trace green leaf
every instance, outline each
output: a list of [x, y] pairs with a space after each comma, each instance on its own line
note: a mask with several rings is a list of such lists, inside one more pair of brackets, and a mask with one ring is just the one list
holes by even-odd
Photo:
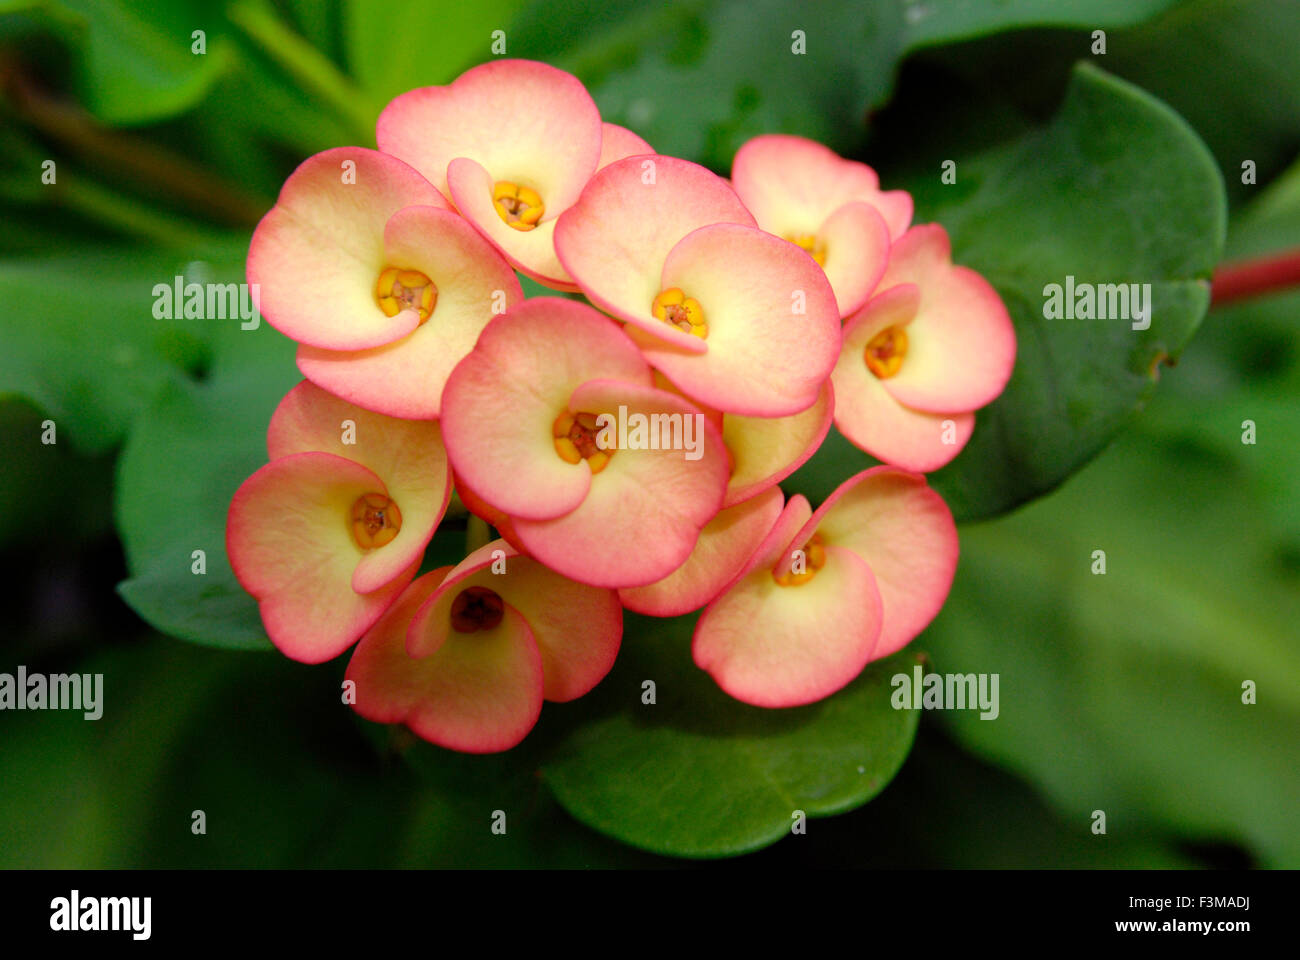
[[0, 263], [0, 300], [7, 304], [0, 323], [6, 349], [0, 352], [0, 395], [15, 394], [28, 398], [57, 422], [60, 440], [67, 437], [80, 451], [92, 453], [107, 451], [120, 441], [130, 421], [155, 397], [162, 386], [200, 368], [207, 360], [205, 323], [196, 319], [154, 317], [155, 284], [171, 285], [186, 270], [186, 260], [200, 256], [125, 247], [69, 253], [37, 259], [21, 259]]
[[538, 864], [566, 868], [661, 866], [668, 862], [632, 851], [576, 823], [558, 804], [538, 774], [538, 763], [558, 723], [574, 717], [556, 717], [569, 711], [585, 715], [584, 707], [548, 704], [539, 726], [521, 745], [503, 754], [467, 755], [429, 745], [404, 728], [364, 723], [365, 733], [384, 755], [398, 754], [431, 796], [417, 805], [406, 841], [402, 867], [507, 867]]
[[[1003, 395], [977, 414], [973, 438], [955, 461], [930, 477], [960, 520], [994, 516], [1050, 490], [1096, 455], [1152, 394], [1155, 363], [1177, 357], [1196, 330], [1208, 304], [1208, 277], [1222, 250], [1226, 215], [1222, 184], [1212, 158], [1188, 126], [1164, 105], [1124, 82], [1083, 63], [1077, 67], [1066, 100], [1051, 124], [999, 149], [957, 161], [957, 184], [944, 186], [936, 175], [915, 186], [919, 221], [941, 222], [952, 235], [954, 260], [981, 272], [999, 291], [1017, 328], [1018, 352], [1014, 373]], [[1151, 283], [1150, 329], [1134, 330], [1129, 319], [1045, 319], [1045, 286], [1065, 283], [1068, 275], [1078, 283]], [[792, 487], [820, 500], [841, 481], [874, 461], [835, 437], [792, 479]]]
[[1300, 135], [1300, 20], [1294, 0], [1199, 0], [1181, 5], [1167, 16], [1113, 38], [1106, 67], [1161, 98], [1188, 120], [1218, 159], [1233, 200], [1245, 199], [1257, 187], [1241, 183], [1243, 161], [1252, 160], [1257, 166], [1257, 184], [1266, 182], [1294, 158]]
[[1025, 782], [960, 750], [924, 718], [906, 764], [885, 793], [862, 809], [819, 825], [798, 843], [774, 848], [772, 855], [788, 854], [795, 864], [811, 864], [824, 869], [1188, 869], [1204, 865], [1175, 846], [1175, 839], [1127, 833], [1098, 838], [1075, 819], [1066, 819]]
[[[859, 807], [880, 792], [902, 766], [916, 732], [917, 715], [891, 707], [889, 677], [918, 661], [916, 653], [905, 652], [869, 666], [852, 685], [817, 705], [784, 710], [767, 710], [742, 704], [724, 694], [707, 674], [691, 666], [689, 647], [693, 618], [653, 619], [628, 614], [623, 647], [613, 673], [583, 702], [584, 720], [555, 743], [542, 764], [543, 775], [563, 807], [580, 821], [626, 843], [658, 853], [691, 857], [717, 857], [758, 849], [789, 833], [798, 810], [814, 818]], [[655, 682], [655, 704], [642, 703], [644, 681]]]
[[[1300, 556], [1300, 488], [1294, 480], [1300, 473], [1300, 356], [1295, 331], [1300, 309], [1300, 291], [1293, 289], [1214, 308], [1194, 346], [1195, 358], [1171, 374], [1163, 391], [1170, 401], [1152, 406], [1138, 426], [1151, 437], [1176, 437], [1228, 460], [1249, 479], [1249, 486], [1272, 519], [1275, 534], [1295, 556]], [[1300, 167], [1299, 163], [1235, 217], [1228, 237], [1227, 261], [1272, 255], [1284, 250], [1300, 248]], [[1243, 442], [1251, 429], [1255, 442]]]
[[256, 603], [238, 584], [229, 568], [223, 545], [214, 547], [212, 516], [203, 516], [201, 526], [189, 523], [175, 534], [179, 538], [192, 529], [191, 543], [203, 544], [207, 562], [213, 563], [205, 576], [192, 574], [193, 551], [173, 550], [141, 574], [120, 582], [118, 594], [142, 619], [171, 636], [209, 645], [241, 649], [265, 650], [270, 648]]
[[[935, 650], [939, 669], [1003, 671], [1003, 690], [1020, 689], [996, 723], [982, 725], [951, 716], [956, 734], [976, 750], [1035, 781], [1072, 820], [1085, 824], [1093, 809], [1106, 809], [1114, 839], [1140, 835], [1243, 842], [1264, 865], [1294, 867], [1300, 862], [1293, 812], [1300, 781], [1287, 749], [1300, 735], [1300, 663], [1295, 654], [1294, 625], [1300, 611], [1300, 500], [1294, 478], [1300, 470], [1300, 354], [1294, 333], [1300, 295], [1292, 290], [1213, 310], [1177, 367], [1162, 374], [1162, 387], [1131, 432], [1057, 493], [1011, 518], [963, 530], [963, 559], [950, 605], [922, 641]], [[1226, 247], [1229, 259], [1258, 256], [1300, 244], [1300, 170], [1298, 165], [1234, 218]], [[1107, 550], [1107, 575], [1090, 573], [1094, 549]], [[1240, 702], [1245, 679], [1258, 684], [1256, 705]], [[1254, 422], [1255, 443], [1242, 442], [1245, 420]]]
[[[225, 553], [225, 522], [229, 503], [239, 484], [266, 462], [265, 431], [275, 406], [299, 378], [293, 361], [294, 345], [264, 322], [255, 329], [241, 329], [239, 318], [216, 322], [212, 340], [213, 366], [203, 383], [171, 383], [135, 423], [119, 460], [115, 514], [132, 576], [118, 590], [135, 611], [163, 633], [202, 643], [241, 648], [269, 649], [255, 603], [236, 583]], [[195, 550], [204, 550], [205, 574], [192, 573]], [[238, 278], [235, 265], [226, 265], [213, 281]]]
[[953, 0], [940, 4], [927, 4], [921, 0], [900, 0], [904, 20], [908, 27], [907, 46], [914, 49], [921, 46], [953, 42], [1005, 30], [1039, 27], [1113, 28], [1138, 24], [1176, 6], [1184, 0], [1002, 0], [993, 4], [985, 0]]
[[[441, 780], [421, 781], [397, 756], [418, 749], [384, 727], [367, 724], [380, 749], [367, 743], [339, 692], [342, 664], [312, 668], [283, 659], [196, 648], [155, 637], [114, 648], [121, 637], [98, 637], [97, 654], [76, 664], [78, 672], [103, 673], [102, 718], [90, 722], [76, 711], [28, 712], [7, 715], [5, 749], [0, 752], [0, 782], [17, 787], [0, 792], [0, 867], [9, 869], [254, 868], [603, 867], [653, 863], [576, 824], [550, 799], [536, 777], [470, 779], [454, 761], [485, 758], [453, 758]], [[506, 835], [491, 833], [492, 813], [500, 808], [508, 815]], [[204, 812], [206, 833], [193, 833], [195, 810]]]
[[331, 59], [338, 59], [341, 35], [340, 22], [345, 15], [345, 9], [351, 4], [322, 3], [317, 0], [286, 0], [285, 6], [291, 14], [296, 26], [306, 40]]
[[[870, 4], [838, 0], [800, 9], [780, 0], [719, 0], [663, 6], [623, 1], [594, 5], [583, 0], [548, 0], [531, 5], [512, 26], [511, 56], [542, 58], [572, 71], [589, 84], [605, 119], [631, 128], [663, 153], [693, 159], [725, 172], [738, 146], [755, 135], [778, 132], [806, 135], [843, 152], [853, 148], [862, 135], [868, 111], [888, 99], [899, 62], [912, 50], [1026, 25], [1106, 27], [1133, 24], [1170, 6], [1176, 0], [1071, 0], [1025, 0], [994, 4], [957, 0], [941, 3], [888, 0]], [[796, 53], [800, 30], [805, 53]]]
[[[1014, 31], [928, 51], [911, 63], [901, 94], [928, 81], [941, 87], [945, 100], [918, 115], [905, 104], [891, 103], [886, 124], [910, 127], [905, 138], [873, 124], [873, 150], [890, 156], [898, 144], [906, 144], [903, 162], [917, 161], [917, 140], [928, 142], [940, 159], [952, 156], [948, 144], [980, 138], [996, 116], [993, 106], [1041, 118], [1061, 96], [1073, 61], [1083, 56], [1164, 101], [1188, 121], [1214, 155], [1225, 177], [1230, 202], [1242, 202], [1259, 188], [1242, 182], [1244, 160], [1255, 164], [1257, 185], [1267, 183], [1291, 162], [1300, 138], [1300, 24], [1294, 0], [1183, 0], [1156, 17], [1134, 25], [1077, 22], [1084, 31], [1048, 29]], [[1094, 53], [1093, 27], [1108, 27], [1105, 54]]]
[[[183, 112], [198, 103], [228, 66], [224, 20], [214, 16], [212, 6], [194, 0], [161, 4], [142, 0], [8, 0], [0, 3], [0, 13], [28, 13], [37, 28], [65, 39], [77, 60], [77, 82], [81, 101], [100, 121], [112, 125], [131, 125], [160, 120]], [[205, 54], [192, 53], [196, 29], [205, 31]]]
[[[1241, 469], [1190, 444], [1129, 434], [1056, 494], [1012, 516], [963, 530], [961, 563], [949, 603], [921, 640], [933, 651], [936, 671], [1000, 674], [1001, 713], [990, 722], [948, 711], [942, 718], [967, 746], [1034, 781], [1083, 830], [1094, 810], [1106, 811], [1108, 834], [1130, 838], [1166, 832], [1188, 840], [1230, 840], [1246, 844], [1266, 865], [1295, 867], [1300, 861], [1300, 837], [1294, 829], [1295, 798], [1300, 796], [1300, 768], [1294, 763], [1294, 744], [1300, 741], [1300, 657], [1294, 643], [1300, 580], [1276, 559], [1273, 527]], [[1257, 703], [1242, 703], [1244, 681], [1257, 684]], [[1098, 549], [1105, 552], [1105, 574], [1095, 573]], [[1300, 444], [1295, 433], [1272, 442]]]
[[[236, 68], [224, 75], [204, 101], [177, 124], [177, 138], [193, 155], [204, 158], [207, 168], [221, 171], [225, 178], [273, 199], [296, 162], [313, 153], [350, 142], [370, 143], [371, 135], [358, 142], [353, 127], [324, 106], [247, 40], [231, 45]], [[272, 145], [286, 149], [266, 149]]]
[[[110, 495], [112, 464], [109, 457], [88, 458], [77, 455], [69, 443], [42, 444], [46, 416], [21, 399], [0, 397], [0, 448], [8, 454], [0, 459], [0, 546], [11, 546], [24, 551], [41, 544], [71, 556], [80, 543], [111, 534]], [[33, 515], [42, 517], [40, 523], [33, 523]]]
[[327, 55], [301, 36], [267, 0], [235, 0], [227, 7], [227, 15], [247, 39], [289, 76], [295, 84], [332, 112], [351, 132], [350, 139], [364, 145], [373, 144], [374, 122], [381, 105], [354, 84]]
[[[447, 84], [466, 68], [491, 57], [494, 30], [506, 31], [523, 0], [480, 0], [472, 4], [445, 4], [434, 10], [419, 0], [357, 0], [343, 6], [347, 59], [352, 73], [359, 83], [383, 103], [415, 87]], [[506, 55], [514, 56], [506, 34]]]

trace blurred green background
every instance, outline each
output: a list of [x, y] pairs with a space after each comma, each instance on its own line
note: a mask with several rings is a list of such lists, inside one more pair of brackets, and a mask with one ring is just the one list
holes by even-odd
[[[291, 346], [267, 332], [255, 354], [233, 347], [230, 330], [202, 320], [157, 323], [149, 290], [177, 274], [238, 279], [251, 229], [299, 160], [331, 145], [373, 145], [373, 118], [389, 98], [413, 86], [445, 82], [490, 56], [494, 30], [504, 31], [508, 55], [546, 60], [583, 78], [607, 119], [630, 127], [659, 149], [727, 171], [736, 146], [760, 132], [804, 133], [876, 166], [885, 185], [913, 188], [923, 215], [943, 158], [970, 158], [1038, 128], [1057, 112], [1076, 60], [1090, 61], [1162, 99], [1189, 121], [1222, 170], [1230, 208], [1227, 260], [1300, 246], [1300, 6], [1292, 0], [1050, 0], [785, 4], [773, 2], [410, 2], [0, 0], [0, 552], [6, 580], [0, 671], [104, 672], [105, 716], [93, 723], [72, 712], [0, 713], [0, 867], [259, 866], [679, 866], [690, 863], [626, 847], [570, 817], [525, 757], [473, 761], [412, 745], [408, 736], [360, 722], [337, 702], [344, 660], [312, 669], [260, 651], [208, 648], [157, 634], [115, 590], [133, 572], [127, 595], [156, 624], [188, 608], [156, 562], [175, 532], [228, 502], [210, 493], [208, 455], [239, 476], [258, 466], [260, 436], [207, 437], [186, 474], [149, 459], [215, 410], [235, 409], [256, 425], [296, 377]], [[1001, 517], [961, 526], [963, 556], [949, 606], [914, 646], [941, 672], [999, 672], [1003, 713], [992, 723], [957, 713], [925, 715], [903, 769], [874, 801], [730, 863], [890, 867], [1300, 867], [1300, 408], [1299, 291], [1210, 311], [1197, 335], [1109, 447], [1053, 493]], [[507, 836], [489, 834], [489, 813], [500, 805], [512, 812]], [[808, 60], [788, 56], [791, 30], [807, 32]], [[45, 418], [56, 420], [58, 444], [38, 442]], [[1092, 810], [1107, 811], [1107, 835], [1091, 834]], [[1257, 682], [1258, 704], [1241, 704], [1242, 681]], [[1095, 549], [1107, 551], [1107, 575], [1090, 573]], [[190, 811], [202, 809], [209, 832], [193, 836]], [[1241, 443], [1244, 420], [1256, 423], [1257, 443]], [[1106, 31], [1106, 53], [1091, 54], [1096, 29]], [[955, 244], [979, 256], [978, 231]]]

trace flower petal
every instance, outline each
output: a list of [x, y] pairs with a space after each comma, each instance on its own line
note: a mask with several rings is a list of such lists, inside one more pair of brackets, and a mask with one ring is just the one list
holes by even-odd
[[489, 753], [507, 750], [521, 742], [535, 725], [542, 707], [542, 660], [527, 623], [520, 613], [507, 605], [497, 627], [468, 634], [455, 633], [431, 655], [417, 659], [407, 655], [405, 640], [410, 617], [439, 585], [443, 569], [419, 578], [388, 614], [363, 637], [347, 667], [346, 679], [355, 682], [356, 712], [370, 720], [385, 723], [403, 722], [419, 736], [439, 746], [468, 753]]
[[693, 640], [694, 663], [708, 672], [725, 692], [737, 699], [761, 707], [790, 707], [815, 702], [839, 690], [858, 675], [869, 660], [881, 627], [881, 602], [871, 570], [852, 550], [833, 546], [825, 547], [825, 564], [806, 583], [781, 587], [766, 566], [752, 571], [708, 606], [698, 621]]
[[247, 269], [248, 280], [257, 292], [259, 310], [271, 325], [296, 341], [331, 350], [369, 349], [407, 336], [418, 324], [418, 314], [409, 310], [388, 318], [378, 304], [374, 288], [385, 264], [384, 227], [391, 216], [405, 206], [424, 205], [447, 208], [446, 201], [434, 186], [399, 159], [364, 148], [348, 147], [324, 151], [305, 160], [285, 182], [276, 205], [260, 222], [251, 239]]
[[735, 577], [773, 527], [783, 508], [783, 495], [778, 487], [770, 486], [758, 494], [722, 511], [703, 528], [695, 547], [686, 561], [665, 578], [647, 586], [621, 589], [618, 594], [624, 606], [639, 613], [664, 617], [679, 616], [696, 610], [716, 597]]
[[465, 71], [450, 85], [419, 88], [398, 96], [383, 109], [376, 124], [379, 149], [407, 161], [450, 198], [446, 169], [457, 158], [471, 158], [488, 171], [494, 181], [504, 180], [531, 187], [540, 193], [547, 208], [543, 220], [552, 220], [575, 202], [595, 168], [601, 151], [602, 127], [598, 110], [582, 83], [575, 76], [540, 62], [502, 58]]
[[561, 262], [592, 302], [609, 313], [642, 328], [683, 351], [702, 352], [707, 348], [699, 339], [671, 328], [653, 316], [652, 303], [662, 289], [662, 268], [671, 250], [684, 236], [701, 227], [724, 222], [754, 226], [752, 217], [726, 182], [701, 166], [667, 156], [633, 156], [610, 164], [593, 177], [576, 205], [562, 215], [555, 231], [555, 246]]
[[694, 231], [673, 247], [663, 267], [661, 288], [679, 288], [700, 302], [708, 329], [707, 354], [686, 354], [654, 337], [628, 329], [652, 365], [660, 369], [686, 394], [727, 413], [773, 417], [795, 414], [813, 405], [839, 354], [841, 342], [839, 315], [834, 294], [821, 268], [800, 248], [754, 228], [731, 224], [717, 224]]
[[834, 423], [852, 444], [886, 462], [912, 471], [929, 472], [949, 463], [964, 447], [974, 428], [974, 413], [931, 413], [914, 410], [899, 403], [865, 364], [865, 347], [878, 332], [896, 324], [908, 324], [920, 295], [915, 284], [900, 284], [873, 298], [868, 307], [849, 320], [844, 329], [844, 344], [832, 378], [835, 390]]
[[905, 191], [880, 191], [876, 171], [864, 164], [843, 159], [823, 145], [801, 137], [775, 134], [755, 137], [740, 147], [733, 162], [732, 183], [762, 228], [783, 237], [815, 233], [828, 217], [845, 204], [863, 201], [877, 209], [885, 219], [893, 238], [900, 237], [910, 224], [913, 208], [911, 196]]
[[[720, 435], [706, 417], [678, 396], [652, 387], [613, 380], [593, 380], [573, 393], [570, 410], [617, 415], [621, 404], [626, 407], [628, 435], [600, 473], [592, 476], [589, 492], [576, 509], [558, 518], [540, 521], [515, 518], [515, 531], [528, 553], [558, 572], [584, 583], [611, 588], [641, 586], [662, 579], [688, 559], [702, 529], [720, 510], [729, 471]], [[635, 416], [650, 418], [680, 416], [677, 448], [661, 449], [635, 448]], [[646, 439], [650, 444], [664, 435], [649, 429]], [[691, 445], [685, 445], [689, 425]]]
[[928, 487], [924, 477], [888, 467], [874, 467], [844, 482], [819, 509], [817, 531], [827, 544], [845, 547], [867, 562], [875, 577], [883, 605], [883, 626], [872, 660], [890, 655], [906, 645], [929, 624], [945, 602], [954, 577], [959, 551], [958, 537], [952, 515], [941, 496]]
[[821, 226], [817, 235], [825, 250], [824, 271], [834, 291], [841, 317], [846, 317], [861, 309], [875, 289], [886, 267], [890, 250], [889, 231], [884, 219], [875, 208], [866, 203], [856, 202], [839, 207]]
[[530, 627], [542, 656], [545, 699], [563, 703], [588, 693], [610, 671], [617, 655], [622, 635], [622, 609], [614, 591], [587, 586], [557, 574], [531, 558], [522, 555], [503, 540], [496, 540], [475, 551], [452, 570], [412, 619], [407, 635], [407, 653], [421, 657], [440, 648], [455, 632], [450, 627], [450, 612], [455, 598], [468, 587], [481, 587], [495, 591], [510, 608], [518, 610]]
[[268, 451], [272, 460], [295, 453], [319, 450], [363, 464], [382, 480], [385, 492], [397, 505], [403, 520], [396, 538], [384, 546], [369, 551], [356, 565], [351, 586], [362, 594], [379, 588], [421, 557], [450, 500], [451, 477], [438, 423], [397, 419], [357, 407], [330, 394], [306, 380], [292, 389], [277, 407], [268, 430]]
[[225, 538], [232, 568], [241, 585], [257, 600], [270, 639], [285, 655], [308, 664], [327, 661], [345, 650], [372, 625], [417, 572], [418, 560], [366, 594], [356, 593], [351, 585], [354, 570], [365, 554], [350, 533], [349, 514], [355, 500], [366, 493], [385, 492], [382, 480], [362, 465], [326, 452], [289, 454], [262, 467], [240, 486], [231, 503]]
[[470, 158], [457, 158], [448, 167], [448, 181], [452, 196], [462, 215], [517, 268], [536, 281], [554, 289], [574, 291], [577, 287], [558, 259], [554, 246], [554, 232], [557, 221], [553, 218], [542, 221], [533, 230], [523, 231], [512, 228], [501, 219], [493, 200], [494, 178], [480, 163]]
[[890, 255], [890, 261], [878, 289], [885, 291], [896, 284], [913, 283], [920, 289], [920, 300], [914, 320], [907, 326], [908, 352], [898, 373], [884, 382], [884, 387], [901, 403], [926, 412], [972, 411], [989, 403], [1001, 393], [1011, 374], [1016, 352], [1015, 331], [1005, 307], [995, 290], [976, 271], [953, 265], [947, 232], [936, 223], [913, 227], [895, 243]]
[[810, 458], [828, 434], [835, 405], [831, 380], [826, 380], [816, 402], [806, 410], [788, 417], [766, 418], [726, 414], [723, 423], [723, 438], [732, 460], [732, 472], [724, 505], [729, 506], [739, 503], [784, 480]]
[[654, 154], [654, 150], [645, 140], [626, 128], [605, 121], [602, 125], [602, 147], [597, 169], [601, 169], [616, 161], [627, 157]]
[[455, 368], [444, 391], [442, 425], [450, 459], [456, 473], [486, 502], [515, 518], [545, 519], [566, 514], [583, 501], [592, 479], [585, 464], [568, 464], [556, 454], [552, 429], [555, 419], [569, 409], [569, 400], [579, 385], [601, 375], [648, 384], [653, 376], [641, 355], [615, 323], [587, 306], [562, 298], [531, 298], [488, 324], [474, 350]]
[[790, 550], [795, 538], [811, 519], [813, 512], [807, 499], [797, 493], [787, 501], [780, 515], [749, 560], [728, 587], [733, 586], [750, 574], [760, 569], [771, 570]]
[[433, 419], [439, 416], [442, 391], [452, 369], [473, 347], [481, 331], [494, 316], [524, 299], [517, 276], [489, 243], [455, 213], [430, 207], [407, 207], [392, 216], [385, 229], [387, 262], [422, 272], [432, 281], [438, 293], [431, 318], [402, 340], [363, 351], [331, 351], [301, 344], [297, 357], [298, 367], [310, 381], [353, 403], [390, 416], [411, 419]]

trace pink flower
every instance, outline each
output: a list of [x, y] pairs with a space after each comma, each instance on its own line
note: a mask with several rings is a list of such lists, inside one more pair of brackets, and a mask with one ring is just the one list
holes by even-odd
[[834, 402], [829, 380], [816, 403], [806, 411], [788, 417], [772, 418], [745, 417], [701, 408], [715, 425], [719, 424], [731, 471], [722, 511], [704, 528], [688, 559], [668, 576], [650, 585], [620, 589], [620, 599], [629, 610], [656, 616], [677, 616], [696, 610], [716, 597], [731, 581], [771, 529], [781, 511], [783, 498], [777, 484], [810, 458], [829, 431]]
[[248, 282], [259, 285], [260, 311], [269, 323], [294, 340], [332, 350], [360, 350], [391, 343], [412, 333], [420, 323], [423, 291], [409, 305], [403, 297], [396, 312], [383, 309], [375, 292], [381, 274], [390, 265], [385, 248], [385, 229], [391, 217], [407, 206], [447, 208], [446, 200], [419, 173], [395, 158], [364, 148], [346, 147], [323, 151], [305, 160], [286, 181], [275, 206], [262, 219], [252, 237], [247, 266]]
[[416, 734], [438, 745], [465, 752], [484, 753], [506, 750], [518, 744], [536, 724], [544, 700], [566, 702], [587, 693], [608, 673], [616, 658], [622, 634], [622, 610], [614, 592], [570, 581], [498, 540], [477, 550], [453, 569], [443, 568], [417, 579], [357, 645], [345, 677], [355, 683], [356, 712], [379, 723], [406, 723]]
[[783, 498], [779, 488], [772, 484], [756, 495], [724, 509], [704, 527], [694, 548], [684, 563], [663, 579], [645, 586], [619, 589], [619, 598], [626, 608], [642, 614], [665, 617], [687, 614], [709, 603], [728, 586], [771, 530], [782, 510]]
[[949, 239], [943, 227], [933, 224], [912, 227], [894, 246], [878, 293], [845, 324], [843, 348], [832, 377], [836, 391], [835, 424], [852, 443], [882, 460], [910, 470], [929, 472], [951, 461], [964, 446], [974, 427], [974, 411], [1000, 395], [1011, 374], [1016, 354], [1015, 331], [1005, 307], [993, 288], [976, 271], [952, 264]]
[[733, 162], [732, 183], [761, 228], [803, 247], [824, 268], [837, 297], [841, 317], [853, 313], [865, 303], [884, 270], [891, 240], [901, 236], [912, 219], [912, 197], [904, 191], [881, 192], [876, 173], [867, 165], [842, 159], [826, 146], [797, 136], [765, 135], [751, 139], [739, 149]]
[[941, 607], [952, 583], [958, 552], [956, 530], [946, 503], [928, 488], [923, 477], [888, 467], [876, 467], [860, 473], [840, 486], [814, 514], [803, 496], [793, 496], [764, 540], [725, 591], [707, 607], [697, 623], [693, 643], [694, 660], [732, 697], [757, 706], [784, 707], [810, 703], [830, 695], [854, 679], [867, 663], [898, 651], [926, 626]]
[[771, 417], [795, 414], [814, 404], [840, 347], [839, 315], [833, 291], [822, 270], [798, 248], [760, 230], [727, 182], [696, 164], [664, 156], [633, 156], [610, 164], [593, 177], [576, 205], [562, 215], [555, 231], [555, 246], [562, 262], [592, 302], [622, 320], [648, 360], [689, 397], [729, 413]]
[[720, 509], [727, 480], [727, 458], [716, 428], [682, 397], [653, 387], [652, 372], [634, 345], [613, 321], [584, 305], [557, 298], [532, 298], [488, 325], [474, 350], [454, 369], [445, 391], [442, 424], [452, 466], [463, 490], [508, 517], [511, 537], [529, 554], [565, 576], [597, 586], [616, 587], [648, 584], [668, 574], [686, 559], [702, 529]]
[[514, 266], [546, 286], [572, 291], [572, 281], [556, 258], [552, 237], [557, 217], [575, 202], [601, 159], [603, 134], [599, 112], [580, 80], [547, 64], [520, 60], [495, 60], [467, 70], [450, 85], [418, 88], [396, 97], [382, 112], [377, 123], [378, 148], [411, 164], [455, 204], [460, 213], [497, 247]]
[[260, 286], [262, 310], [273, 325], [299, 342], [298, 367], [309, 380], [357, 405], [396, 417], [427, 420], [438, 417], [442, 387], [453, 366], [468, 352], [491, 317], [522, 299], [520, 284], [511, 268], [477, 232], [449, 209], [440, 194], [414, 170], [392, 157], [357, 147], [323, 152], [305, 161], [286, 182], [277, 204], [259, 224], [249, 249], [248, 276]]
[[[832, 383], [827, 379], [813, 405], [799, 413], [783, 417], [751, 417], [734, 414], [723, 414], [702, 404], [696, 404], [720, 429], [732, 468], [723, 507], [736, 505], [778, 484], [805, 463], [819, 447], [829, 432], [834, 408]], [[665, 389], [676, 390], [663, 378], [657, 377], [657, 383]]]
[[328, 660], [345, 650], [378, 619], [417, 572], [426, 546], [445, 511], [450, 495], [450, 475], [437, 423], [404, 421], [362, 410], [304, 381], [288, 393], [274, 413], [267, 436], [270, 462], [242, 484], [231, 502], [227, 524], [227, 551], [238, 581], [256, 599], [270, 640], [290, 658], [312, 663]]
[[998, 294], [979, 273], [953, 264], [947, 232], [935, 223], [908, 229], [889, 254], [889, 267], [875, 296], [844, 326], [844, 346], [832, 377], [836, 392], [835, 425], [854, 444], [890, 464], [921, 472], [936, 470], [960, 453], [975, 426], [975, 411], [1000, 395], [1015, 365], [1015, 330]]

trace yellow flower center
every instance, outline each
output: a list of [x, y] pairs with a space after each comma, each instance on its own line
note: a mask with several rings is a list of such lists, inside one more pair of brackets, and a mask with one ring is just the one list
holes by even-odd
[[391, 542], [397, 535], [401, 528], [402, 520], [401, 514], [395, 502], [383, 494], [369, 493], [358, 498], [351, 508], [350, 519], [355, 540], [362, 549], [371, 549], [381, 547]]
[[424, 323], [431, 315], [435, 307], [437, 298], [437, 288], [427, 276], [418, 271], [387, 267], [380, 273], [376, 288], [377, 301], [386, 316], [391, 317], [406, 309], [418, 310], [420, 324]]
[[560, 458], [571, 464], [576, 464], [585, 459], [593, 475], [602, 472], [617, 448], [613, 429], [606, 431], [606, 443], [598, 443], [600, 431], [595, 414], [584, 412], [573, 414], [566, 411], [556, 418], [553, 424], [554, 447]]
[[803, 249], [811, 255], [818, 265], [824, 267], [826, 256], [826, 249], [825, 244], [821, 242], [815, 234], [802, 234], [798, 235], [787, 235], [785, 239]]
[[866, 346], [864, 356], [866, 365], [875, 376], [881, 379], [890, 378], [899, 372], [908, 349], [908, 336], [901, 326], [891, 326], [877, 333]]
[[503, 618], [504, 602], [500, 596], [490, 589], [478, 586], [470, 586], [461, 591], [453, 601], [450, 613], [451, 626], [459, 633], [470, 633], [480, 630], [490, 630], [496, 627]]
[[702, 339], [707, 339], [708, 329], [700, 303], [696, 299], [689, 297], [679, 288], [673, 287], [661, 291], [654, 299], [652, 306], [652, 314], [658, 319], [683, 332], [689, 333]]
[[783, 566], [781, 572], [772, 574], [777, 585], [788, 587], [801, 585], [810, 581], [825, 564], [826, 556], [823, 542], [818, 534], [814, 534], [810, 540], [799, 550], [793, 552], [793, 557], [788, 566]]
[[536, 227], [545, 210], [544, 203], [536, 190], [507, 181], [498, 181], [493, 188], [493, 202], [499, 216], [508, 226], [521, 231], [530, 231]]

